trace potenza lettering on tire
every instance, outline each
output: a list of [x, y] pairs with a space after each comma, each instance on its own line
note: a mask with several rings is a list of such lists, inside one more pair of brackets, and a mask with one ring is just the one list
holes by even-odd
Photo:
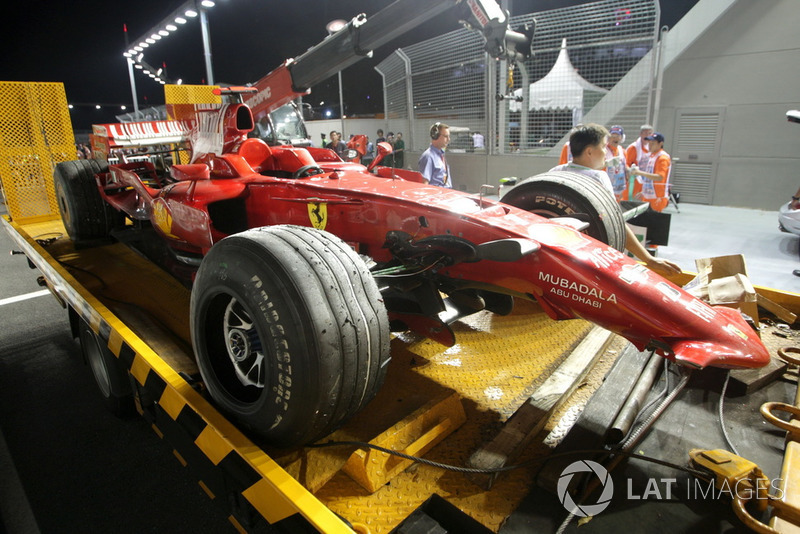
[[528, 178], [506, 193], [500, 201], [547, 218], [577, 216], [586, 217], [589, 226], [585, 233], [617, 250], [624, 250], [626, 236], [624, 219], [614, 197], [593, 179], [580, 173], [565, 171], [553, 171]]

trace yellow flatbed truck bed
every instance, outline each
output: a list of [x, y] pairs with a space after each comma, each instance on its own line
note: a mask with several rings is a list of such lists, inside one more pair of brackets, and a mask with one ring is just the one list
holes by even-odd
[[[358, 467], [349, 475], [342, 471], [355, 446], [273, 450], [246, 435], [220, 413], [204, 395], [192, 354], [188, 323], [190, 291], [137, 252], [122, 243], [76, 249], [58, 219], [18, 224], [5, 217], [1, 221], [20, 249], [42, 273], [53, 293], [97, 334], [130, 373], [137, 386], [138, 407], [157, 433], [167, 438], [179, 455], [200, 473], [200, 484], [212, 498], [231, 498], [240, 504], [230, 520], [244, 529], [236, 515], [247, 509], [270, 525], [297, 513], [321, 532], [388, 532], [436, 493], [494, 532], [521, 501], [532, 481], [531, 469], [513, 470], [498, 478], [490, 490], [483, 489], [468, 475], [418, 463], [371, 491], [356, 482]], [[592, 327], [584, 321], [553, 322], [535, 305], [520, 301], [515, 312], [505, 318], [484, 312], [464, 319], [455, 325], [459, 344], [449, 349], [429, 340], [400, 335], [392, 341], [392, 358], [385, 386], [363, 412], [323, 441], [369, 441], [384, 434], [384, 446], [414, 451], [414, 441], [438, 426], [452, 425], [443, 441], [424, 456], [428, 460], [464, 467], [472, 453], [518, 409]], [[365, 463], [382, 462], [387, 471], [395, 461], [377, 457], [374, 451], [363, 453]], [[533, 446], [525, 455], [546, 453], [547, 448]], [[404, 429], [412, 416], [418, 429]], [[461, 409], [465, 417], [462, 425], [457, 420]]]

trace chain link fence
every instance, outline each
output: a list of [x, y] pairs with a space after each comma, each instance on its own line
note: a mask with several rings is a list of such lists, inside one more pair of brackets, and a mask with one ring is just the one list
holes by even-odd
[[554, 156], [574, 125], [581, 123], [621, 124], [627, 132], [638, 134], [638, 127], [652, 118], [657, 67], [656, 47], [660, 21], [659, 0], [603, 0], [587, 4], [512, 17], [510, 26], [518, 28], [525, 24], [535, 24], [536, 29], [532, 45], [534, 56], [522, 62], [510, 63], [489, 58], [483, 50], [483, 40], [477, 32], [461, 29], [396, 51], [375, 68], [383, 78], [386, 121], [389, 130], [406, 132], [406, 145], [411, 150], [425, 150], [430, 140], [428, 133], [431, 124], [439, 120], [451, 126], [451, 151], [473, 151], [472, 134], [479, 131], [485, 138], [486, 150], [493, 154], [516, 153]]

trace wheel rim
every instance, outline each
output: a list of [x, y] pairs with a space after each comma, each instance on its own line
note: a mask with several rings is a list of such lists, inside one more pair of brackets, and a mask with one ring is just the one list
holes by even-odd
[[228, 357], [234, 371], [236, 378], [243, 387], [252, 386], [263, 390], [265, 377], [263, 345], [253, 322], [246, 310], [235, 298], [231, 298], [225, 309], [223, 323], [223, 329]]

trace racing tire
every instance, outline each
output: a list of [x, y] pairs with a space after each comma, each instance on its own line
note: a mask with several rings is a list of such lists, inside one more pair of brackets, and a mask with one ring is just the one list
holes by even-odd
[[86, 159], [61, 162], [56, 165], [54, 173], [55, 194], [62, 220], [68, 235], [77, 244], [87, 244], [108, 238], [112, 230], [119, 228], [124, 225], [124, 215], [106, 203], [101, 195], [95, 178], [95, 174], [108, 172], [108, 164], [103, 160]]
[[119, 418], [126, 418], [135, 414], [135, 403], [133, 391], [127, 371], [119, 360], [102, 341], [85, 320], [80, 320], [79, 331], [79, 337], [81, 349], [85, 362], [89, 366], [100, 393], [108, 410]]
[[281, 225], [252, 229], [229, 237], [215, 244], [200, 264], [192, 291], [190, 313], [193, 345], [199, 369], [209, 393], [220, 408], [278, 448], [307, 444], [332, 432], [369, 402], [383, 384], [389, 358], [389, 322], [381, 294], [364, 261], [343, 241], [324, 231], [304, 227]]
[[580, 173], [565, 171], [552, 171], [525, 179], [501, 198], [501, 202], [528, 211], [546, 218], [567, 217], [583, 214], [588, 218], [589, 226], [584, 233], [620, 251], [624, 250], [626, 242], [626, 230], [623, 215], [615, 199], [603, 186], [593, 179]]

